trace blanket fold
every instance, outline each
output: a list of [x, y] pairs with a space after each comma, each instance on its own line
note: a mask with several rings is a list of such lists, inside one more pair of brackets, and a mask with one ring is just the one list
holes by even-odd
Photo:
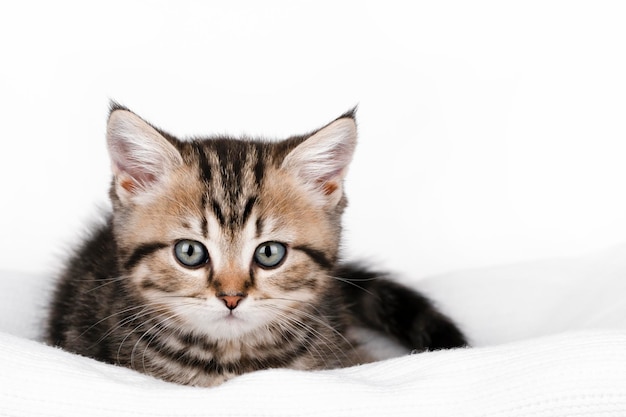
[[346, 369], [311, 372], [287, 370], [270, 370], [244, 375], [215, 388], [193, 388], [166, 383], [126, 369], [101, 363], [5, 333], [0, 333], [0, 415], [7, 416], [247, 416], [415, 416], [569, 416], [582, 415], [623, 416], [626, 409], [626, 330], [595, 330], [567, 333], [495, 346], [422, 353]]

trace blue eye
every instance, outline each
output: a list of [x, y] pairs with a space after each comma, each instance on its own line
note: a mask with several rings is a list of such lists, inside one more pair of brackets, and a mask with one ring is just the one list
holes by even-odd
[[256, 263], [262, 267], [269, 268], [273, 268], [278, 266], [282, 262], [286, 255], [286, 247], [282, 243], [276, 242], [265, 242], [258, 246], [254, 254], [254, 259]]
[[192, 240], [179, 240], [174, 247], [174, 254], [177, 260], [184, 266], [190, 268], [196, 268], [208, 262], [209, 258], [207, 249], [202, 243]]

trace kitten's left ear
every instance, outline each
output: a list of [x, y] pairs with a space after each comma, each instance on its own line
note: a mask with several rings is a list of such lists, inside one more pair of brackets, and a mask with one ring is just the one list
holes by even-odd
[[112, 110], [107, 125], [107, 141], [115, 183], [115, 191], [122, 203], [126, 204], [134, 199], [148, 194], [156, 188], [169, 176], [174, 169], [182, 164], [182, 157], [176, 148], [154, 128], [138, 116], [130, 111], [122, 108]]
[[357, 136], [356, 124], [353, 115], [349, 114], [336, 120], [318, 131], [294, 148], [283, 160], [282, 167], [293, 173], [313, 193], [323, 201], [324, 205], [333, 206], [338, 204], [343, 194], [343, 179], [346, 175], [348, 166], [352, 158], [356, 144]]

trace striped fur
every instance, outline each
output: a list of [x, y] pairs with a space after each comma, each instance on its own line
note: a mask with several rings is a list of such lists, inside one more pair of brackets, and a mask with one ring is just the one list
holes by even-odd
[[[342, 213], [346, 204], [342, 184], [357, 140], [353, 111], [313, 133], [276, 142], [217, 137], [182, 141], [152, 126], [125, 108], [114, 105], [110, 114], [107, 137], [114, 175], [110, 195], [114, 211], [105, 224], [98, 228], [69, 261], [57, 288], [48, 325], [48, 341], [71, 351], [103, 361], [122, 365], [177, 383], [204, 386], [215, 385], [235, 375], [266, 368], [322, 369], [354, 365], [372, 360], [348, 335], [351, 327], [357, 325], [387, 333], [411, 349], [445, 348], [465, 345], [462, 334], [422, 296], [368, 271], [338, 263]], [[174, 247], [183, 240], [198, 242], [208, 251], [208, 259], [191, 267], [179, 262]], [[286, 248], [286, 255], [277, 265], [268, 267], [255, 260], [255, 251], [267, 242], [278, 242]]]

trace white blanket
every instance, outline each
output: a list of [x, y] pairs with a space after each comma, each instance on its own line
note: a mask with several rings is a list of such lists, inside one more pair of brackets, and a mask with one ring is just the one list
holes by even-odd
[[50, 280], [27, 274], [0, 273], [0, 416], [324, 416], [626, 416], [626, 246], [583, 258], [557, 260], [462, 272], [421, 281], [415, 285], [429, 294], [465, 328], [473, 342], [473, 348], [416, 354], [347, 369], [317, 372], [282, 370], [261, 371], [236, 378], [217, 388], [193, 388], [166, 383], [129, 370], [104, 364], [43, 345], [38, 341]]

